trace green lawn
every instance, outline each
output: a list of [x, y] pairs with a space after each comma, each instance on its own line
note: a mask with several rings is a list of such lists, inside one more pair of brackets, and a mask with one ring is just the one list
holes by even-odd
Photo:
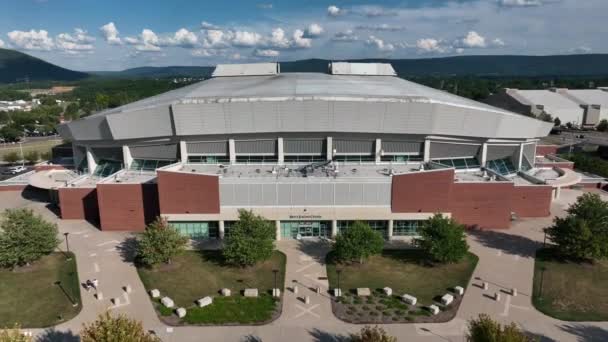
[[555, 318], [568, 321], [608, 321], [608, 261], [599, 261], [593, 264], [567, 261], [557, 256], [553, 250], [545, 249], [537, 251], [535, 266], [533, 297], [533, 303], [538, 310]]
[[[223, 265], [220, 251], [188, 251], [176, 257], [170, 265], [161, 265], [151, 268], [139, 267], [138, 272], [147, 290], [159, 289], [162, 296], [168, 296], [173, 299], [177, 307], [187, 307], [188, 313], [183, 322], [193, 324], [257, 323], [270, 320], [277, 309], [277, 302], [268, 294], [274, 286], [274, 280], [273, 269], [278, 269], [277, 281], [280, 288], [284, 288], [284, 281], [286, 257], [283, 253], [275, 251], [270, 260], [248, 268], [237, 268]], [[206, 296], [214, 296], [214, 304], [203, 308], [197, 308], [194, 301]], [[257, 288], [260, 294], [260, 298], [244, 298], [240, 292], [246, 288]], [[228, 288], [232, 290], [232, 297], [219, 297], [219, 291], [223, 288]], [[173, 313], [156, 304], [161, 316], [168, 316]]]
[[[24, 143], [22, 147], [24, 156], [31, 151], [36, 151], [41, 154], [42, 153], [51, 152], [51, 148], [64, 142], [60, 139], [53, 139], [55, 140], [35, 141]], [[12, 144], [6, 144], [0, 143], [0, 161], [3, 161], [3, 156], [11, 152], [16, 152], [21, 158], [21, 149], [18, 143]]]
[[[75, 258], [72, 254], [71, 260], [67, 261], [64, 253], [55, 253], [44, 257], [30, 266], [17, 269], [13, 271], [0, 268], [0, 327], [11, 327], [17, 324], [27, 328], [38, 328], [51, 326], [68, 320], [76, 316], [81, 310], [80, 290]], [[74, 307], [66, 295], [79, 304]], [[54, 283], [61, 280], [61, 287]]]
[[[389, 287], [393, 289], [393, 294], [399, 296], [406, 293], [417, 297], [420, 305], [430, 305], [435, 297], [442, 295], [455, 286], [461, 286], [466, 288], [478, 261], [478, 257], [470, 253], [461, 261], [453, 264], [429, 266], [423, 261], [426, 260], [424, 252], [420, 250], [410, 249], [406, 250], [386, 250], [380, 255], [371, 257], [363, 264], [338, 265], [342, 272], [340, 278], [340, 286], [344, 292], [365, 287], [374, 290]], [[336, 263], [331, 252], [327, 258], [327, 272], [331, 288], [337, 287]]]

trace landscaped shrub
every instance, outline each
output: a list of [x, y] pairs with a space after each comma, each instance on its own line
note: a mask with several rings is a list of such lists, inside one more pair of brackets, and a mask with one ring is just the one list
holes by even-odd
[[176, 229], [169, 225], [167, 221], [159, 217], [154, 222], [147, 226], [145, 231], [140, 237], [137, 244], [137, 257], [144, 265], [153, 265], [159, 263], [170, 263], [172, 258], [184, 250], [188, 242], [188, 238], [180, 234]]
[[480, 314], [478, 318], [469, 321], [467, 339], [468, 342], [484, 342], [488, 341], [507, 342], [530, 342], [535, 341], [535, 339], [524, 334], [516, 324], [512, 323], [504, 326], [497, 322], [491, 319], [489, 315], [485, 314]]
[[582, 171], [588, 172], [604, 177], [608, 177], [608, 161], [588, 154], [583, 152], [575, 152], [577, 153], [565, 154], [560, 155], [560, 157], [567, 159], [573, 162], [576, 169]]
[[557, 250], [564, 256], [579, 259], [599, 259], [608, 258], [608, 202], [602, 200], [598, 194], [585, 193], [576, 200], [578, 201], [567, 210], [568, 214], [565, 218], [555, 217], [553, 225], [545, 230], [549, 238], [556, 246]]
[[223, 255], [227, 263], [241, 267], [250, 266], [270, 258], [274, 249], [274, 243], [276, 232], [274, 225], [269, 221], [258, 215], [253, 214], [253, 212], [240, 209], [239, 212], [239, 219], [230, 229], [230, 233], [225, 240]]
[[442, 263], [451, 263], [460, 261], [467, 253], [469, 248], [466, 240], [466, 236], [464, 226], [456, 222], [454, 219], [445, 217], [441, 214], [436, 214], [424, 223], [419, 231], [421, 237], [415, 240], [416, 245], [423, 249], [431, 256], [434, 261]]
[[101, 342], [110, 341], [133, 342], [161, 342], [160, 338], [146, 331], [141, 322], [131, 319], [123, 315], [115, 316], [111, 316], [109, 312], [100, 315], [95, 322], [89, 324], [85, 324], [80, 334], [82, 342]]
[[61, 241], [57, 238], [58, 230], [56, 225], [45, 220], [39, 215], [34, 214], [32, 210], [28, 209], [9, 209], [4, 212], [0, 226], [0, 267], [8, 268], [12, 268], [30, 263], [39, 259], [43, 256], [51, 253], [56, 249]]
[[380, 254], [382, 251], [384, 244], [384, 240], [381, 234], [375, 231], [365, 222], [358, 221], [353, 223], [350, 227], [336, 236], [336, 241], [333, 248], [337, 259], [343, 262], [356, 262], [363, 263], [369, 256]]
[[397, 342], [396, 337], [390, 336], [384, 329], [377, 326], [374, 327], [364, 326], [359, 333], [355, 334], [351, 334], [350, 338], [352, 342]]

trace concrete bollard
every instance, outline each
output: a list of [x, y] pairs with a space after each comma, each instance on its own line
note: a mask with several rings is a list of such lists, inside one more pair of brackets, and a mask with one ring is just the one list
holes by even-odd
[[316, 291], [317, 294], [321, 294], [321, 287], [319, 286], [317, 286]]
[[483, 282], [482, 284], [483, 290], [488, 290], [489, 286], [487, 282]]
[[120, 302], [120, 298], [116, 297], [112, 299], [113, 304], [117, 306], [120, 305], [121, 301]]
[[103, 293], [101, 292], [97, 292], [95, 296], [98, 301], [99, 299], [99, 301], [103, 300], [104, 296], [103, 298]]
[[305, 304], [310, 304], [310, 296], [305, 296], [304, 300], [305, 302]]
[[501, 293], [497, 292], [495, 294], [495, 301], [499, 302], [500, 300], [500, 294]]
[[127, 286], [123, 286], [125, 287], [123, 288], [126, 293], [130, 294], [132, 291], [132, 287], [129, 285], [125, 285]]
[[298, 287], [299, 286], [295, 285], [293, 287], [293, 292], [294, 294], [298, 294]]
[[517, 296], [517, 290], [516, 288], [512, 288], [511, 293], [511, 294], [513, 297]]
[[341, 289], [337, 288], [334, 288], [334, 295], [335, 297], [339, 297], [343, 295], [342, 294]]
[[272, 293], [273, 297], [280, 297], [281, 293], [281, 290], [278, 288], [273, 288]]

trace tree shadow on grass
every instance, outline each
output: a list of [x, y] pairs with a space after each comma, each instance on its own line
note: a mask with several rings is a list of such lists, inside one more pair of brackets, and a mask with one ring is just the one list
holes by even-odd
[[312, 337], [314, 342], [346, 342], [351, 341], [351, 340], [350, 336], [331, 333], [329, 332], [323, 331], [317, 328], [315, 328], [308, 332]]
[[576, 337], [576, 340], [582, 342], [603, 342], [608, 341], [608, 330], [600, 327], [589, 325], [572, 323], [560, 326], [559, 327], [562, 331], [566, 332]]
[[523, 236], [510, 234], [494, 230], [470, 230], [467, 232], [481, 244], [486, 247], [500, 250], [505, 253], [528, 258], [534, 258], [537, 249], [542, 248], [542, 243]]
[[34, 340], [37, 342], [76, 342], [80, 341], [79, 336], [74, 334], [72, 331], [59, 331], [52, 328], [47, 329], [40, 335]]
[[326, 256], [331, 249], [332, 245], [330, 241], [321, 239], [314, 239], [308, 240], [304, 239], [298, 241], [297, 248], [305, 255], [309, 256], [322, 265], [325, 265]]

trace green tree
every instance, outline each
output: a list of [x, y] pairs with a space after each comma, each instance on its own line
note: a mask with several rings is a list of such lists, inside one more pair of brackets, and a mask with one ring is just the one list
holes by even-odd
[[551, 115], [543, 111], [538, 117], [538, 119], [547, 122], [552, 122], [554, 121]]
[[432, 257], [434, 261], [442, 263], [451, 263], [459, 261], [467, 254], [469, 247], [466, 240], [465, 227], [454, 220], [455, 219], [445, 217], [440, 214], [436, 214], [424, 223], [419, 232], [421, 237], [414, 241], [416, 245], [423, 249]]
[[8, 268], [12, 268], [30, 263], [37, 260], [43, 256], [49, 254], [55, 250], [61, 241], [57, 238], [58, 230], [56, 225], [46, 221], [39, 215], [34, 214], [32, 210], [28, 209], [9, 209], [4, 212], [0, 226], [0, 267]]
[[557, 127], [561, 126], [561, 120], [557, 117], [552, 121], [554, 122], [554, 126], [559, 126]]
[[33, 150], [26, 153], [25, 152], [24, 159], [29, 163], [36, 163], [39, 159], [40, 156], [38, 151]]
[[515, 323], [512, 323], [504, 326], [497, 322], [491, 319], [489, 315], [485, 314], [480, 314], [477, 319], [473, 319], [468, 322], [468, 332], [466, 337], [468, 342], [532, 342], [537, 340], [524, 334]]
[[334, 252], [338, 260], [345, 262], [356, 262], [363, 263], [369, 256], [380, 254], [384, 246], [384, 240], [382, 236], [379, 232], [373, 230], [366, 222], [356, 221], [350, 225], [350, 227], [336, 236], [335, 243], [333, 247]]
[[359, 333], [353, 334], [350, 335], [350, 341], [355, 342], [397, 342], [397, 338], [389, 335], [383, 328], [377, 326], [373, 327], [368, 326], [364, 326]]
[[225, 240], [223, 254], [225, 261], [229, 264], [242, 267], [250, 266], [270, 258], [274, 249], [274, 243], [276, 231], [273, 223], [260, 216], [255, 214], [251, 211], [239, 209], [239, 219], [230, 229], [229, 234]]
[[14, 127], [9, 125], [10, 126], [5, 126], [0, 129], [0, 136], [4, 139], [9, 142], [13, 142], [19, 140], [22, 134], [22, 132]]
[[110, 99], [108, 95], [101, 93], [97, 93], [95, 96], [95, 103], [97, 110], [101, 110], [107, 108], [109, 104]]
[[555, 217], [553, 225], [545, 230], [550, 240], [556, 245], [556, 249], [564, 256], [577, 259], [586, 259], [591, 260], [608, 258], [608, 202], [602, 200], [598, 194], [584, 193], [567, 211], [568, 215], [563, 218]]
[[71, 102], [66, 108], [64, 114], [64, 118], [67, 120], [75, 120], [79, 118], [79, 107], [78, 103], [74, 102]]
[[155, 221], [148, 225], [140, 237], [137, 244], [137, 256], [140, 261], [147, 265], [154, 265], [158, 263], [170, 263], [172, 258], [184, 250], [188, 242], [188, 238], [182, 235], [165, 220], [159, 217]]
[[0, 329], [0, 342], [33, 342], [33, 338], [25, 335], [21, 333], [19, 325], [15, 325], [12, 329], [6, 329], [4, 330]]
[[89, 324], [84, 324], [80, 336], [82, 342], [114, 342], [118, 341], [123, 342], [161, 342], [160, 338], [146, 331], [141, 322], [130, 318], [124, 315], [112, 316], [108, 311], [99, 316], [97, 320]]
[[3, 160], [6, 162], [11, 164], [16, 163], [19, 159], [20, 161], [20, 156], [17, 152], [13, 151], [12, 151], [5, 154], [4, 153]]
[[596, 128], [598, 130], [596, 131], [605, 132], [608, 130], [608, 120], [604, 119], [602, 119], [599, 123]]

